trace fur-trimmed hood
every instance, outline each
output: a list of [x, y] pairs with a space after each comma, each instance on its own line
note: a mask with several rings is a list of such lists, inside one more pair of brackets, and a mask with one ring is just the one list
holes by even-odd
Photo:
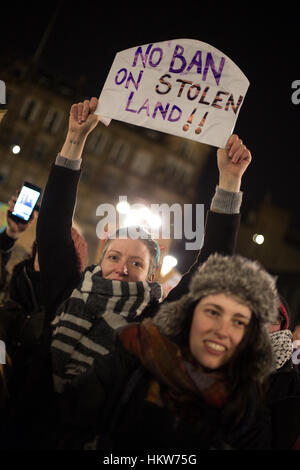
[[[268, 356], [271, 348], [269, 336], [266, 325], [274, 320], [278, 316], [279, 298], [274, 278], [256, 261], [251, 261], [239, 255], [225, 256], [214, 254], [198, 269], [191, 281], [189, 293], [183, 296], [180, 300], [168, 303], [164, 303], [157, 314], [153, 319], [153, 323], [158, 326], [161, 332], [172, 338], [178, 338], [185, 333], [183, 330], [186, 318], [192, 308], [201, 298], [213, 294], [224, 293], [232, 296], [242, 303], [248, 306], [258, 320], [258, 333], [255, 348], [257, 352], [257, 356], [264, 364], [263, 357]], [[267, 371], [262, 370], [260, 376], [264, 376]]]

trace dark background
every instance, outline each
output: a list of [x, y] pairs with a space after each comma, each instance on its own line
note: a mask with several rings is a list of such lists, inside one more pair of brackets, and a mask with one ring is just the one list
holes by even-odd
[[[221, 7], [213, 3], [211, 7], [189, 3], [132, 3], [94, 2], [86, 1], [81, 3], [63, 1], [54, 3], [45, 2], [34, 5], [8, 3], [1, 12], [1, 46], [4, 51], [20, 57], [33, 57], [57, 7], [54, 23], [38, 62], [44, 69], [73, 81], [83, 76], [87, 77], [86, 88], [90, 96], [99, 96], [100, 92], [116, 53], [121, 50], [139, 45], [172, 39], [187, 38], [197, 39], [209, 43], [229, 56], [241, 69], [250, 81], [250, 86], [239, 115], [234, 132], [239, 134], [252, 153], [253, 161], [243, 181], [244, 201], [258, 202], [265, 198], [275, 204], [290, 210], [292, 227], [300, 230], [298, 214], [298, 166], [299, 154], [298, 143], [300, 104], [296, 107], [291, 100], [292, 90], [291, 85], [293, 81], [300, 78], [298, 24], [297, 13], [291, 7], [285, 8], [257, 6], [243, 2], [237, 7], [230, 3]], [[206, 202], [211, 196], [212, 180], [216, 182], [217, 172], [215, 158], [210, 158], [199, 183], [199, 202]]]

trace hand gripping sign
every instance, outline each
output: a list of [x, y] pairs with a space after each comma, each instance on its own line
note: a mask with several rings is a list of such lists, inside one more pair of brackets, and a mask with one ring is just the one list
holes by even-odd
[[117, 53], [101, 93], [96, 111], [106, 125], [114, 119], [175, 135], [224, 148], [229, 137], [232, 133], [243, 101], [250, 82], [233, 61], [220, 51], [206, 43], [189, 39], [178, 39], [135, 47]]

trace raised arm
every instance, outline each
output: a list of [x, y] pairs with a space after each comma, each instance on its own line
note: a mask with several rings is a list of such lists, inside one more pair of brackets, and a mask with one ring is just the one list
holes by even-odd
[[205, 228], [204, 242], [195, 262], [191, 267], [188, 272], [184, 274], [178, 285], [170, 291], [165, 301], [175, 301], [188, 292], [188, 288], [191, 278], [198, 266], [206, 260], [210, 254], [216, 252], [226, 255], [230, 255], [234, 253], [240, 221], [240, 214], [239, 212], [242, 199], [242, 193], [240, 190], [242, 177], [252, 159], [250, 152], [237, 135], [233, 135], [228, 139], [226, 149], [218, 149], [217, 154], [217, 161], [219, 172], [219, 183], [216, 188], [216, 192], [212, 200], [210, 209], [207, 214]]
[[70, 109], [69, 127], [66, 139], [54, 165], [53, 165], [45, 188], [37, 225], [37, 237], [39, 261], [44, 299], [46, 308], [46, 323], [54, 318], [56, 310], [59, 304], [68, 297], [80, 281], [81, 275], [71, 233], [72, 220], [75, 207], [78, 183], [80, 176], [80, 167], [81, 157], [87, 136], [94, 128], [99, 120], [97, 116], [93, 114], [97, 104], [97, 99], [93, 98], [89, 101], [87, 100], [83, 103], [74, 104]]

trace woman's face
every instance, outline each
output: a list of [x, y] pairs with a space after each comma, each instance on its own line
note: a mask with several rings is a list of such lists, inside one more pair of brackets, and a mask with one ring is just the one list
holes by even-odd
[[251, 312], [249, 308], [232, 297], [222, 293], [209, 295], [201, 299], [195, 308], [190, 331], [189, 343], [191, 353], [200, 364], [206, 368], [211, 369], [217, 369], [226, 364], [233, 355], [238, 345], [241, 341], [245, 333], [251, 318]]
[[102, 276], [106, 279], [131, 282], [145, 281], [148, 280], [148, 274], [150, 262], [150, 253], [146, 245], [140, 240], [129, 239], [116, 239], [111, 241], [101, 263]]

